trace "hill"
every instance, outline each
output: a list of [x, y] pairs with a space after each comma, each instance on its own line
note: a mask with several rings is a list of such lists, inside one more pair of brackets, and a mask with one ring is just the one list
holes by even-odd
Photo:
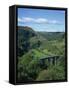
[[[18, 69], [17, 71], [19, 72], [17, 72], [18, 81], [27, 81], [31, 80], [32, 81], [39, 80], [37, 81], [42, 80], [47, 80], [47, 76], [48, 78], [48, 80], [58, 79], [62, 78], [60, 79], [64, 79], [64, 58], [63, 59], [62, 57], [60, 61], [59, 59], [59, 64], [56, 66], [47, 66], [47, 63], [43, 65], [41, 65], [42, 61], [41, 63], [40, 58], [49, 56], [60, 55], [58, 56], [62, 55], [64, 57], [65, 52], [65, 33], [63, 32], [38, 32], [34, 31], [31, 27], [25, 26], [19, 26], [18, 29], [18, 40], [17, 40], [18, 45], [17, 49], [18, 53], [17, 57], [18, 55]], [[61, 71], [62, 73], [62, 74], [60, 73]], [[56, 70], [55, 72], [53, 71]], [[55, 76], [54, 78], [52, 77]], [[57, 76], [56, 74], [57, 72]]]

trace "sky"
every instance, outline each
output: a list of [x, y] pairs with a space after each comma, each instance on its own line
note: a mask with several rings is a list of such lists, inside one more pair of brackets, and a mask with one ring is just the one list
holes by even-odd
[[32, 28], [36, 31], [40, 31], [53, 32], [65, 32], [65, 11], [55, 10], [48, 10], [44, 9], [46, 10], [42, 9], [36, 9], [22, 8], [18, 8], [18, 26], [28, 26]]

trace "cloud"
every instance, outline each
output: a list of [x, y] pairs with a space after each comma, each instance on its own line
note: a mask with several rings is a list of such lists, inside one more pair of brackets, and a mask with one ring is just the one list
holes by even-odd
[[22, 23], [30, 22], [38, 24], [61, 24], [59, 21], [55, 20], [49, 20], [45, 18], [37, 18], [25, 17], [19, 18], [18, 16], [18, 22], [24, 22]]
[[18, 18], [18, 22], [22, 22], [21, 18]]
[[61, 24], [59, 21], [55, 20], [50, 20], [49, 24], [50, 23], [55, 24]]
[[30, 22], [34, 20], [33, 18], [27, 17], [23, 17], [22, 20], [24, 22]]
[[18, 22], [27, 22], [40, 23], [46, 23], [47, 21], [47, 19], [43, 18], [35, 18], [25, 17], [21, 17], [23, 18], [18, 18]]
[[34, 20], [34, 22], [39, 23], [47, 23], [49, 21], [47, 19], [43, 18], [38, 18]]
[[22, 18], [18, 18], [18, 22], [30, 22], [34, 19], [28, 17], [24, 17]]

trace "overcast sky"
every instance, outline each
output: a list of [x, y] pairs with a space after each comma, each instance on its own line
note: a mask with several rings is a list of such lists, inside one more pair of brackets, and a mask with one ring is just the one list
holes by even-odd
[[65, 32], [65, 11], [54, 10], [50, 10], [36, 9], [32, 9], [22, 8], [18, 8], [18, 26], [27, 26], [32, 27], [35, 31], [39, 31], [54, 32]]

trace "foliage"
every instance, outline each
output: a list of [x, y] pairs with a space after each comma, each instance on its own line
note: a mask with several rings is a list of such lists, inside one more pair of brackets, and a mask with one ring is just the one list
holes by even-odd
[[[36, 32], [31, 28], [27, 26], [23, 27], [18, 27], [18, 42], [17, 40], [18, 46], [17, 45], [18, 49], [17, 47], [18, 54], [18, 58], [17, 73], [18, 81], [33, 81], [37, 80], [35, 81], [46, 80], [60, 80], [65, 79], [65, 56], [64, 58], [65, 54], [65, 33], [63, 32]], [[58, 61], [57, 65], [49, 65], [49, 64], [45, 59], [45, 64], [41, 58], [42, 58], [50, 56], [56, 56], [54, 55], [58, 55], [62, 57], [58, 59]]]

